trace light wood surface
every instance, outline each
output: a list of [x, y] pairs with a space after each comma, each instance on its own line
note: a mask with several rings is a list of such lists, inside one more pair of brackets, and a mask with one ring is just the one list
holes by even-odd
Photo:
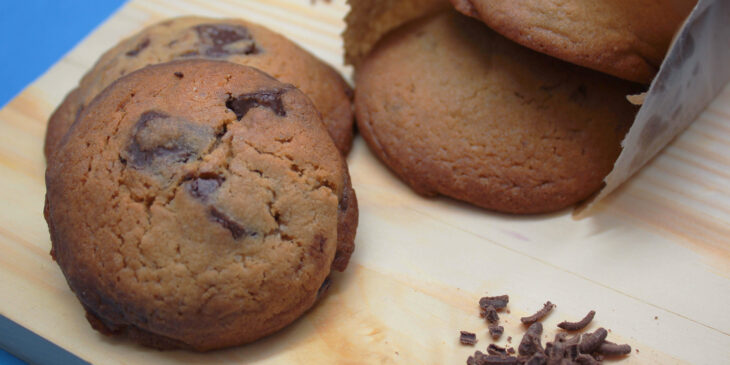
[[[622, 363], [682, 363], [715, 364], [730, 362], [730, 138], [730, 88], [726, 88], [694, 124], [639, 173], [601, 205], [591, 217], [576, 222], [568, 211], [546, 216], [520, 217], [495, 214], [444, 198], [428, 199], [415, 195], [380, 163], [358, 136], [348, 158], [353, 182], [360, 204], [360, 220], [354, 257], [347, 272], [336, 276], [329, 294], [308, 314], [281, 332], [247, 346], [200, 355], [183, 351], [161, 352], [102, 337], [90, 328], [77, 301], [49, 254], [50, 242], [42, 211], [45, 191], [42, 146], [47, 116], [103, 51], [122, 38], [164, 17], [189, 14], [247, 18], [288, 36], [349, 76], [350, 70], [342, 65], [340, 35], [347, 6], [341, 1], [311, 3], [307, 0], [195, 1], [131, 1], [0, 111], [0, 313], [86, 360], [95, 363], [244, 363], [357, 364], [361, 363], [464, 364], [468, 355], [489, 345], [486, 324], [478, 315], [477, 299], [484, 294], [510, 294], [510, 313], [502, 316], [506, 332], [499, 344], [505, 344], [509, 335], [515, 347], [524, 332], [518, 317], [537, 310], [548, 298], [559, 306], [545, 321], [546, 337], [552, 338], [556, 322], [578, 319], [591, 309], [598, 311], [591, 328], [610, 327], [609, 340], [628, 343], [637, 350]], [[473, 348], [458, 344], [458, 330], [476, 331], [480, 342]]]

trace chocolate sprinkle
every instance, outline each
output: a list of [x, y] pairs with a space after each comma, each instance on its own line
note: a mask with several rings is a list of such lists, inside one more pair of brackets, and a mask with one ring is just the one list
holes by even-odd
[[536, 322], [546, 316], [555, 306], [556, 305], [552, 304], [549, 300], [544, 305], [544, 307], [534, 314], [530, 316], [521, 318], [522, 323], [529, 325]]
[[487, 348], [487, 353], [490, 355], [498, 355], [507, 356], [507, 352], [506, 349], [495, 344], [489, 344]]
[[475, 345], [478, 341], [476, 337], [476, 335], [477, 334], [466, 331], [460, 331], [460, 342], [465, 345]]
[[497, 324], [493, 324], [488, 326], [489, 333], [492, 338], [496, 340], [497, 339], [503, 334], [504, 330], [503, 326], [495, 325]]
[[584, 318], [577, 322], [572, 322], [564, 321], [557, 325], [560, 328], [569, 331], [576, 331], [585, 328], [593, 319], [595, 315], [595, 311], [591, 310]]
[[484, 316], [489, 323], [495, 324], [499, 322], [499, 317], [497, 313], [495, 308], [491, 306], [489, 306], [485, 309]]

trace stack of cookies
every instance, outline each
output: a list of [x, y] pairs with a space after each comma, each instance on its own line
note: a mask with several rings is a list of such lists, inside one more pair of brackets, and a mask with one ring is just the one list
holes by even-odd
[[153, 347], [209, 350], [253, 341], [286, 326], [308, 310], [328, 287], [331, 270], [344, 270], [353, 250], [358, 211], [343, 154], [350, 148], [353, 121], [349, 87], [337, 72], [280, 35], [245, 21], [179, 17], [150, 27], [106, 52], [50, 118], [45, 150], [47, 158], [45, 215], [51, 235], [52, 254], [84, 308], [90, 324], [103, 334], [124, 336]]
[[[643, 92], [658, 69], [673, 36], [694, 5], [694, 0], [587, 1], [581, 0], [560, 1], [452, 0], [452, 5], [445, 1], [408, 0], [397, 3], [375, 0], [350, 0], [352, 7], [345, 36], [347, 60], [355, 65], [355, 111], [358, 128], [374, 153], [416, 192], [427, 196], [441, 194], [496, 211], [510, 213], [544, 213], [559, 210], [588, 198], [602, 186], [621, 150], [620, 144], [638, 109], [626, 100], [626, 95]], [[390, 10], [401, 20], [415, 19], [399, 27]]]

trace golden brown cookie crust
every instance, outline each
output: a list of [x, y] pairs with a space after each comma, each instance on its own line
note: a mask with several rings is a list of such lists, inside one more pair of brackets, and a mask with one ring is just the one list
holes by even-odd
[[[47, 158], [73, 122], [76, 114], [107, 86], [120, 77], [148, 65], [182, 59], [203, 58], [222, 60], [258, 68], [283, 82], [292, 84], [304, 92], [313, 102], [322, 115], [329, 132], [339, 150], [344, 154], [349, 151], [353, 136], [353, 115], [351, 103], [351, 88], [336, 70], [284, 37], [262, 26], [239, 19], [220, 19], [197, 17], [180, 17], [157, 23], [124, 40], [101, 56], [95, 65], [81, 80], [75, 98], [67, 97], [50, 119], [44, 148]], [[214, 26], [221, 26], [219, 31]], [[223, 42], [216, 46], [216, 41]]]
[[632, 81], [648, 84], [653, 78], [659, 68], [674, 35], [695, 4], [697, 0], [633, 0], [593, 1], [579, 0], [559, 1], [537, 0], [516, 1], [508, 0], [451, 0], [456, 9], [465, 14], [484, 21], [488, 26], [506, 37], [531, 49], [586, 67]]
[[504, 38], [477, 21], [452, 11], [407, 25], [386, 36], [356, 70], [355, 110], [359, 130], [371, 148], [387, 165], [416, 191], [425, 195], [442, 194], [493, 210], [512, 213], [539, 213], [553, 211], [569, 206], [587, 197], [601, 186], [603, 177], [609, 172], [620, 150], [620, 142], [636, 111], [624, 98], [636, 85], [567, 63], [530, 50]]
[[357, 205], [344, 162], [309, 99], [291, 85], [283, 84], [253, 68], [220, 61], [189, 60], [146, 67], [115, 82], [86, 108], [49, 162], [46, 174], [47, 194], [45, 214], [51, 236], [52, 253], [85, 309], [91, 325], [103, 333], [121, 335], [153, 347], [208, 350], [250, 342], [284, 327], [312, 306], [330, 269], [343, 270], [352, 251], [357, 217]]
[[348, 0], [350, 10], [345, 19], [347, 26], [343, 34], [343, 38], [345, 50], [345, 63], [356, 66], [369, 52], [379, 39], [392, 30], [407, 22], [448, 8], [448, 0]]

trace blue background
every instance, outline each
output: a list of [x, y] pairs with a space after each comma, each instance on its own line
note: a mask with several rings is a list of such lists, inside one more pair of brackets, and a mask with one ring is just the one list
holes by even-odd
[[62, 57], [89, 33], [123, 4], [122, 0], [0, 0], [0, 43], [2, 51], [0, 57], [0, 108]]
[[[2, 48], [0, 56], [0, 106], [3, 106], [29, 84], [60, 59], [89, 33], [123, 4], [122, 0], [0, 0], [0, 44]], [[25, 364], [0, 348], [0, 365], [19, 365]]]

